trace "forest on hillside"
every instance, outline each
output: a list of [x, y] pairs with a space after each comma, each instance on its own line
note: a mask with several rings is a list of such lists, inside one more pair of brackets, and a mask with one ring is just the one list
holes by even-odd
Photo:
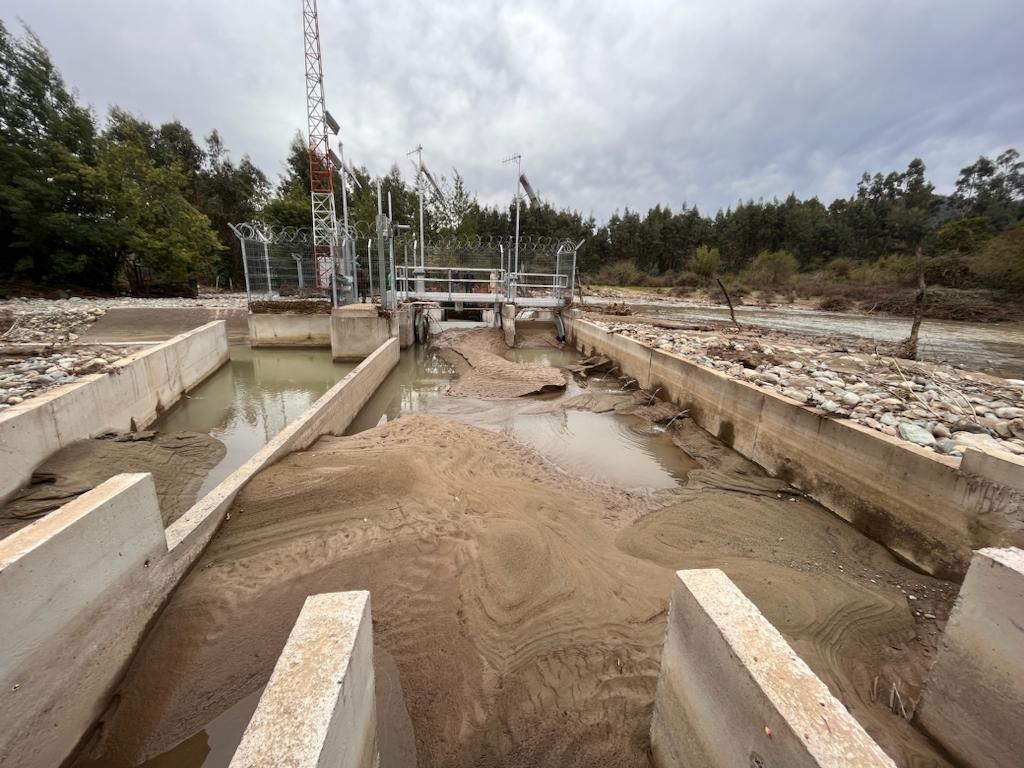
[[[157, 125], [116, 107], [101, 117], [81, 103], [54, 65], [43, 43], [27, 29], [16, 35], [0, 23], [0, 280], [110, 289], [193, 279], [212, 285], [241, 281], [240, 251], [228, 224], [250, 220], [304, 227], [310, 222], [306, 141], [300, 132], [286, 149], [283, 175], [273, 181], [245, 155], [236, 161], [215, 129], [199, 140], [178, 120]], [[1024, 290], [1024, 163], [1015, 149], [1008, 149], [994, 158], [981, 157], [960, 170], [952, 195], [937, 194], [921, 159], [912, 159], [904, 170], [864, 175], [851, 195], [825, 204], [814, 197], [743, 201], [710, 216], [691, 206], [656, 205], [644, 215], [626, 208], [600, 223], [578, 211], [542, 203], [522, 207], [523, 234], [584, 240], [579, 267], [590, 282], [689, 289], [721, 277], [728, 283], [782, 286], [803, 275], [834, 283], [910, 285], [923, 273], [929, 285], [1007, 292], [1019, 297]], [[442, 182], [446, 196], [429, 195], [425, 227], [432, 236], [509, 236], [514, 202], [502, 209], [480, 204], [456, 170]], [[397, 221], [414, 223], [418, 209], [414, 179], [405, 178], [396, 164], [381, 181], [385, 193], [391, 192]], [[352, 221], [371, 222], [376, 211], [375, 179], [362, 167], [349, 191]]]

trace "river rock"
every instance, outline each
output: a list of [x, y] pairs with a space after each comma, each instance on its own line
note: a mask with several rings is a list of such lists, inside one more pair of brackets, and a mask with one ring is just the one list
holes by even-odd
[[947, 438], [943, 438], [938, 440], [937, 440], [934, 447], [937, 452], [948, 455], [959, 451], [961, 445], [955, 440]]
[[987, 434], [982, 434], [967, 432], [954, 432], [951, 439], [965, 447], [973, 448], [988, 453], [997, 453], [1004, 450], [1002, 442]]
[[911, 422], [901, 422], [898, 426], [898, 430], [899, 436], [906, 440], [915, 444], [927, 447], [934, 445], [936, 441], [933, 435], [922, 427]]
[[1012, 407], [1000, 407], [995, 410], [995, 415], [1000, 419], [1007, 420], [1020, 419], [1024, 418], [1024, 408]]
[[848, 407], [854, 407], [860, 403], [861, 399], [855, 392], [847, 392], [841, 396], [841, 400], [842, 404]]
[[943, 439], [951, 437], [951, 432], [949, 428], [943, 424], [937, 422], [931, 429], [933, 435], [937, 438]]
[[899, 419], [895, 416], [889, 413], [883, 413], [879, 419], [883, 426], [895, 427], [899, 423]]
[[987, 434], [986, 428], [974, 422], [964, 419], [956, 421], [951, 428], [951, 433], [962, 433]]
[[1008, 426], [1012, 436], [1016, 438], [1024, 440], [1024, 419], [1020, 418], [1016, 418], [1008, 422]]
[[832, 400], [826, 400], [821, 403], [819, 407], [827, 412], [832, 413], [836, 412], [839, 408], [838, 404]]

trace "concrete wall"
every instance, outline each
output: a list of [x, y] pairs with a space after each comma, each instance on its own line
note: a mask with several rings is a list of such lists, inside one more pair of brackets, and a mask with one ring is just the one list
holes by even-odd
[[150, 567], [168, 552], [154, 484], [149, 473], [116, 476], [27, 527], [0, 541], [0, 623], [3, 633], [0, 670], [0, 766], [49, 767], [59, 765], [101, 712], [110, 688], [120, 677], [144, 630], [161, 605], [146, 589]]
[[1001, 549], [983, 549], [975, 553], [962, 588], [941, 639], [938, 655], [930, 670], [915, 717], [917, 723], [964, 765], [974, 768], [1012, 768], [1024, 763], [1024, 551], [1014, 548]]
[[51, 454], [71, 443], [108, 431], [123, 431], [146, 426], [185, 392], [198, 385], [228, 359], [228, 341], [224, 321], [215, 321], [114, 363], [110, 373], [89, 375], [73, 383], [57, 388], [0, 413], [0, 504], [29, 481], [33, 470]]
[[248, 314], [249, 341], [252, 347], [273, 347], [278, 346], [327, 348], [331, 346], [331, 319], [329, 314], [260, 314]]
[[981, 475], [960, 470], [958, 459], [943, 456], [845, 420], [834, 419], [782, 396], [605, 330], [577, 317], [568, 323], [570, 336], [583, 353], [599, 353], [615, 361], [623, 375], [636, 379], [642, 388], [655, 391], [689, 411], [694, 422], [773, 474], [797, 487], [906, 560], [932, 574], [952, 578], [963, 577], [974, 548], [996, 545], [1024, 545], [1024, 492], [1000, 482], [994, 468]]
[[373, 768], [378, 762], [376, 709], [370, 593], [363, 591], [308, 596], [231, 763], [231, 768], [319, 768]]
[[659, 768], [840, 768], [895, 768], [893, 763], [755, 607], [720, 570], [678, 571], [673, 589], [650, 734], [655, 765]]
[[[252, 476], [286, 454], [308, 447], [324, 434], [342, 434], [400, 358], [397, 338], [386, 342], [245, 463], [171, 525], [163, 530], [157, 503], [151, 479], [117, 477], [0, 542], [0, 627], [4, 633], [0, 649], [0, 667], [6, 687], [0, 717], [0, 768], [51, 768], [67, 757], [100, 714], [143, 637], [146, 626], [209, 543], [236, 496]], [[35, 550], [24, 542], [48, 541], [49, 531], [68, 518], [78, 522], [58, 539], [51, 556], [19, 562]], [[125, 495], [116, 515], [102, 511], [114, 492]], [[22, 627], [23, 640], [9, 641], [9, 627]]]
[[507, 303], [502, 305], [500, 322], [504, 333], [506, 345], [511, 348], [515, 346], [516, 332], [516, 305]]
[[337, 361], [351, 361], [362, 360], [390, 338], [399, 335], [399, 322], [397, 314], [390, 317], [380, 315], [375, 304], [353, 304], [332, 310], [330, 318], [330, 342], [333, 359]]

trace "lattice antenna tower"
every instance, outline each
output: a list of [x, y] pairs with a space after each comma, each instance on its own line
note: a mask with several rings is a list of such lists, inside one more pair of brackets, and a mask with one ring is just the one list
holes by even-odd
[[338, 240], [333, 181], [333, 162], [329, 139], [331, 134], [337, 135], [340, 128], [325, 106], [321, 51], [316, 0], [303, 0], [303, 15], [306, 93], [308, 128], [310, 187], [312, 215], [312, 246], [318, 286], [323, 286], [326, 279], [333, 282], [335, 274], [335, 252]]

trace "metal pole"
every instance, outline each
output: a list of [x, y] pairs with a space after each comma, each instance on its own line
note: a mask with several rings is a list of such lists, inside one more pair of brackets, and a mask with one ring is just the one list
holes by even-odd
[[369, 294], [369, 299], [372, 304], [373, 290], [373, 275], [372, 252], [372, 238], [368, 238], [367, 243], [367, 267]]
[[403, 281], [404, 297], [407, 301], [409, 298], [409, 290], [408, 283], [409, 279], [408, 244], [406, 241], [404, 244], [404, 272]]
[[417, 180], [419, 199], [419, 214], [420, 236], [420, 249], [421, 253], [420, 266], [425, 269], [425, 233], [423, 192], [422, 177], [422, 146], [417, 149], [420, 162], [420, 169], [418, 173]]
[[265, 238], [264, 243], [264, 252], [265, 266], [267, 285], [267, 292], [268, 298], [271, 294], [272, 290], [271, 269], [269, 255], [269, 243]]
[[245, 238], [239, 237], [241, 248], [247, 298], [247, 305], [251, 300], [251, 295], [250, 282], [246, 251]]
[[386, 236], [387, 223], [383, 214], [381, 182], [378, 179], [377, 188], [377, 205], [378, 209], [377, 218], [377, 228], [378, 236], [377, 240], [378, 262], [378, 270], [381, 299], [381, 307], [388, 307], [386, 277], [385, 252], [385, 246], [384, 239]]
[[[389, 265], [392, 289], [389, 293], [389, 309], [395, 309], [397, 305], [397, 285], [395, 263], [394, 236], [394, 232], [392, 231], [389, 238]], [[388, 219], [393, 227], [393, 221], [392, 198], [389, 190], [388, 197]]]
[[520, 227], [520, 199], [519, 188], [521, 173], [521, 156], [517, 155], [517, 174], [515, 191], [516, 199], [516, 214], [515, 237], [515, 269], [518, 274], [519, 271], [519, 249]]

